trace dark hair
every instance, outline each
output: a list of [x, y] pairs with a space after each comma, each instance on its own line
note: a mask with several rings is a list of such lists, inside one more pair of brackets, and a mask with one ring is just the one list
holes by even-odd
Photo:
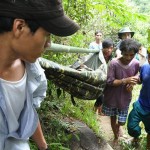
[[119, 47], [119, 50], [120, 48], [121, 52], [125, 52], [134, 51], [134, 53], [137, 53], [139, 49], [139, 43], [136, 41], [132, 39], [126, 39], [122, 41]]
[[[0, 35], [2, 33], [11, 31], [13, 26], [14, 18], [4, 17], [0, 17]], [[30, 29], [32, 33], [33, 32], [34, 33], [40, 26], [35, 22], [30, 20], [25, 20], [25, 21]]]
[[141, 43], [138, 43], [139, 45], [138, 44], [139, 48], [143, 45]]
[[102, 48], [110, 48], [112, 45], [114, 48], [114, 44], [112, 40], [110, 39], [105, 39], [102, 43]]
[[98, 31], [95, 31], [95, 35], [97, 35], [99, 33], [103, 34], [102, 33], [100, 30], [96, 30]]
[[14, 22], [14, 18], [0, 17], [0, 33], [8, 32], [12, 30], [13, 22]]
[[25, 20], [27, 24], [31, 31], [31, 32], [35, 33], [36, 31], [40, 26], [37, 22], [30, 20]]

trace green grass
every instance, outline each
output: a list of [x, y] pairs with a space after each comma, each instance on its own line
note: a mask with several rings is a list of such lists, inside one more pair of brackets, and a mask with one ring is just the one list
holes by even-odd
[[[83, 122], [86, 124], [97, 134], [99, 133], [99, 124], [97, 120], [96, 116], [93, 110], [94, 101], [90, 101], [84, 100], [75, 99], [77, 106], [74, 106], [71, 101], [70, 96], [69, 94], [65, 93], [66, 94], [61, 94], [59, 98], [58, 99], [58, 94], [53, 91], [49, 93], [53, 95], [49, 95], [42, 104], [40, 109], [38, 111], [42, 125], [45, 137], [51, 149], [52, 150], [69, 150], [69, 141], [72, 136], [72, 134], [68, 132], [72, 132], [77, 129], [76, 128], [71, 122], [75, 119]], [[31, 139], [30, 141], [30, 145], [32, 150], [37, 150], [36, 146], [35, 145]], [[68, 121], [66, 121], [66, 118], [68, 118]]]
[[[83, 122], [89, 126], [98, 136], [101, 134], [99, 121], [97, 121], [97, 117], [94, 111], [93, 112], [93, 107], [95, 100], [92, 101], [88, 100], [83, 100], [75, 99], [77, 106], [74, 106], [71, 101], [70, 96], [69, 94], [61, 92], [61, 95], [52, 91], [50, 94], [42, 104], [41, 108], [38, 111], [42, 125], [44, 133], [45, 136], [49, 146], [50, 146], [51, 150], [69, 150], [69, 141], [72, 136], [68, 131], [72, 131], [72, 132], [76, 130], [76, 128], [71, 122], [75, 119], [79, 120]], [[133, 96], [129, 110], [130, 111], [131, 111], [133, 102], [137, 100], [141, 86], [142, 85], [138, 85], [134, 87], [133, 92]], [[140, 150], [144, 150], [145, 145], [146, 141], [146, 135], [144, 129], [142, 130], [141, 141], [142, 149]], [[122, 146], [123, 150], [135, 150], [132, 147], [122, 142]], [[32, 141], [30, 142], [31, 148], [33, 150], [38, 150]], [[125, 128], [126, 130], [126, 125]]]

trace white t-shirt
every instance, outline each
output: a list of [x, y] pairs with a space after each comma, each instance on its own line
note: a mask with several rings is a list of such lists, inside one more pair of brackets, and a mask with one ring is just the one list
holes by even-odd
[[102, 50], [102, 43], [98, 44], [94, 41], [95, 42], [90, 43], [89, 48], [90, 49], [97, 49]]
[[7, 81], [3, 79], [0, 78], [0, 81], [2, 85], [3, 91], [5, 98], [6, 105], [9, 117], [8, 122], [9, 133], [16, 131], [19, 125], [18, 123], [18, 119], [22, 110], [24, 106], [24, 104], [26, 97], [26, 84], [27, 74], [25, 70], [25, 73], [21, 80], [13, 82], [11, 81]]

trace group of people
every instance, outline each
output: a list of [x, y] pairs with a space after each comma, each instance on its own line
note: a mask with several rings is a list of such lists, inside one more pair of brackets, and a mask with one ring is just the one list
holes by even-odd
[[[74, 34], [79, 29], [78, 25], [64, 14], [61, 0], [42, 0], [38, 1], [32, 0], [28, 1], [28, 0], [21, 1], [17, 0], [4, 0], [0, 2], [0, 61], [1, 59], [0, 68], [0, 150], [31, 150], [28, 141], [30, 137], [34, 140], [39, 150], [48, 150], [49, 148], [43, 134], [38, 116], [36, 110], [37, 107], [39, 107], [41, 102], [46, 95], [47, 83], [44, 71], [39, 64], [38, 60], [45, 48], [49, 46], [50, 40], [50, 33], [59, 36], [66, 36]], [[101, 43], [102, 33], [100, 32], [95, 33], [96, 39], [96, 43], [91, 43], [90, 48], [97, 48], [102, 49], [104, 57], [108, 64], [108, 72], [107, 83], [101, 99], [103, 113], [110, 116], [112, 129], [114, 133], [115, 140], [119, 139], [120, 126], [124, 125], [127, 118], [128, 110], [131, 99], [131, 93], [134, 85], [141, 82], [142, 83], [142, 87], [139, 98], [134, 104], [133, 110], [130, 112], [128, 120], [128, 130], [130, 135], [134, 137], [134, 141], [138, 141], [141, 131], [141, 129], [138, 122], [143, 121], [147, 135], [147, 148], [150, 148], [150, 97], [149, 93], [150, 83], [150, 51], [148, 51], [148, 62], [140, 67], [140, 76], [138, 76], [139, 67], [139, 62], [135, 58], [135, 56], [139, 50], [139, 43], [131, 39], [134, 34], [133, 32], [129, 32], [125, 35], [124, 30], [118, 34], [122, 40], [118, 47], [122, 55], [113, 60], [111, 55], [114, 47], [113, 41], [107, 39], [102, 42]], [[124, 40], [124, 36], [131, 37]]]
[[[119, 138], [122, 134], [121, 130], [121, 126], [125, 125], [127, 120], [127, 125], [129, 135], [133, 137], [132, 143], [136, 145], [139, 141], [139, 137], [141, 133], [141, 128], [139, 124], [142, 121], [145, 127], [145, 130], [147, 134], [147, 149], [150, 149], [150, 96], [149, 92], [150, 84], [150, 51], [146, 52], [143, 52], [142, 45], [136, 41], [132, 39], [134, 33], [128, 28], [130, 27], [125, 27], [118, 32], [118, 36], [120, 40], [116, 47], [114, 58], [112, 56], [113, 51], [114, 47], [112, 40], [108, 39], [102, 41], [102, 36], [101, 38], [102, 33], [101, 31], [95, 32], [95, 41], [90, 44], [89, 48], [96, 48], [101, 47], [100, 51], [102, 51], [107, 64], [108, 64], [108, 68], [106, 84], [102, 95], [99, 96], [96, 101], [94, 107], [97, 112], [110, 117], [110, 122], [112, 130], [114, 134], [114, 143], [117, 143]], [[129, 107], [132, 97], [132, 92], [134, 85], [142, 83], [142, 88], [138, 100], [133, 104], [133, 108], [128, 116], [128, 111]], [[127, 119], [128, 118], [128, 122]]]

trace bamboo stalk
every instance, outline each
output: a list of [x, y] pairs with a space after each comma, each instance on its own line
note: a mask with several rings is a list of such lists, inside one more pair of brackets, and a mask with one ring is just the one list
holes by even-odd
[[99, 49], [92, 49], [82, 48], [70, 46], [63, 45], [59, 44], [51, 43], [51, 46], [46, 49], [47, 51], [56, 52], [60, 52], [75, 53], [92, 53], [99, 52]]

